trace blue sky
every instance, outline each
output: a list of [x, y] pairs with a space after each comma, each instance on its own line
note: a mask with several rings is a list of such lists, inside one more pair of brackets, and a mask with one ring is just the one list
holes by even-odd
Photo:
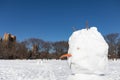
[[96, 26], [100, 32], [104, 35], [111, 33], [119, 33], [120, 31], [120, 0], [0, 0], [0, 36], [3, 37], [3, 35], [5, 32], [13, 34], [17, 36], [17, 40], [20, 41], [22, 41], [29, 38], [38, 38], [42, 39], [46, 41], [53, 41], [68, 40], [69, 37], [72, 33], [73, 32], [72, 27], [76, 27], [76, 29], [80, 29], [85, 28], [85, 24], [87, 20], [89, 24], [89, 26]]

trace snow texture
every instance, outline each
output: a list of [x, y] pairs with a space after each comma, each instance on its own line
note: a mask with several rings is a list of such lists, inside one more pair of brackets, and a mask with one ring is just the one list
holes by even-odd
[[90, 74], [104, 74], [105, 68], [106, 70], [106, 65], [108, 62], [107, 53], [108, 55], [108, 45], [101, 34], [99, 33], [101, 32], [98, 32], [96, 27], [91, 27], [91, 28], [87, 30], [88, 29], [84, 29], [73, 32], [74, 33], [70, 36], [69, 41], [69, 48], [68, 53], [72, 54], [72, 58], [71, 56], [68, 61], [69, 61], [69, 64], [74, 75], [75, 74], [81, 73]]
[[[79, 74], [73, 75], [72, 76], [71, 70], [68, 65], [68, 62], [65, 60], [0, 60], [0, 80], [84, 80], [84, 77], [88, 77], [88, 75]], [[106, 74], [103, 76], [101, 77], [106, 78], [106, 80], [120, 80], [120, 60], [115, 61], [109, 60], [108, 63], [108, 68]], [[93, 80], [97, 79], [95, 80], [100, 80], [101, 76], [99, 79], [98, 76], [92, 75], [92, 74], [90, 75], [92, 76], [85, 80], [89, 80], [89, 79]]]
[[[64, 80], [64, 78], [66, 78], [70, 73], [68, 69], [69, 69], [66, 63], [63, 62], [65, 61], [58, 61], [54, 60], [50, 61], [44, 60], [45, 61], [41, 60], [0, 60], [0, 80]], [[68, 73], [65, 73], [65, 72], [67, 69]], [[62, 66], [63, 65], [65, 66]]]

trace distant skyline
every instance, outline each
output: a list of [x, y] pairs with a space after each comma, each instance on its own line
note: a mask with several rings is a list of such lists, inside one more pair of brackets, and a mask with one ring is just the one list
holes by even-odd
[[10, 33], [17, 36], [17, 40], [20, 41], [22, 41], [29, 38], [38, 38], [42, 39], [46, 41], [55, 41], [68, 40], [73, 31], [72, 27], [76, 27], [74, 28], [79, 29], [85, 28], [86, 22], [87, 20], [88, 22], [88, 27], [95, 26], [99, 29], [97, 30], [103, 34], [101, 35], [105, 35], [111, 33], [120, 33], [120, 0], [0, 0], [0, 36], [3, 37], [4, 33]]

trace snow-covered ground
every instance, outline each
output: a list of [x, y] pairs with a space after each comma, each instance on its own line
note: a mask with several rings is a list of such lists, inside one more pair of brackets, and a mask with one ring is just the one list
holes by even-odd
[[[67, 80], [68, 76], [72, 75], [73, 76], [66, 60], [0, 60], [0, 80]], [[108, 80], [120, 80], [120, 60], [115, 61], [109, 60], [108, 67], [108, 69], [105, 75], [105, 76], [107, 79]]]

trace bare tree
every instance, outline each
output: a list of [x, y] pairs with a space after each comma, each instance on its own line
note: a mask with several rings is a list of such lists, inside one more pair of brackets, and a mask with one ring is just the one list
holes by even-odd
[[108, 57], [114, 59], [114, 58], [117, 59], [118, 51], [118, 42], [119, 34], [117, 33], [111, 33], [113, 34], [109, 34], [105, 36], [105, 38], [107, 42], [109, 45], [109, 53]]
[[28, 50], [30, 54], [30, 58], [39, 58], [39, 55], [41, 54], [38, 54], [44, 51], [45, 41], [41, 40], [43, 39], [33, 38], [29, 38], [31, 39], [28, 39], [22, 42], [24, 44], [25, 44], [28, 49]]
[[120, 58], [120, 37], [118, 40], [118, 58]]
[[68, 42], [66, 41], [57, 41], [59, 42], [54, 42], [53, 45], [54, 51], [57, 56], [58, 59], [62, 54], [63, 54], [67, 53], [68, 49]]

